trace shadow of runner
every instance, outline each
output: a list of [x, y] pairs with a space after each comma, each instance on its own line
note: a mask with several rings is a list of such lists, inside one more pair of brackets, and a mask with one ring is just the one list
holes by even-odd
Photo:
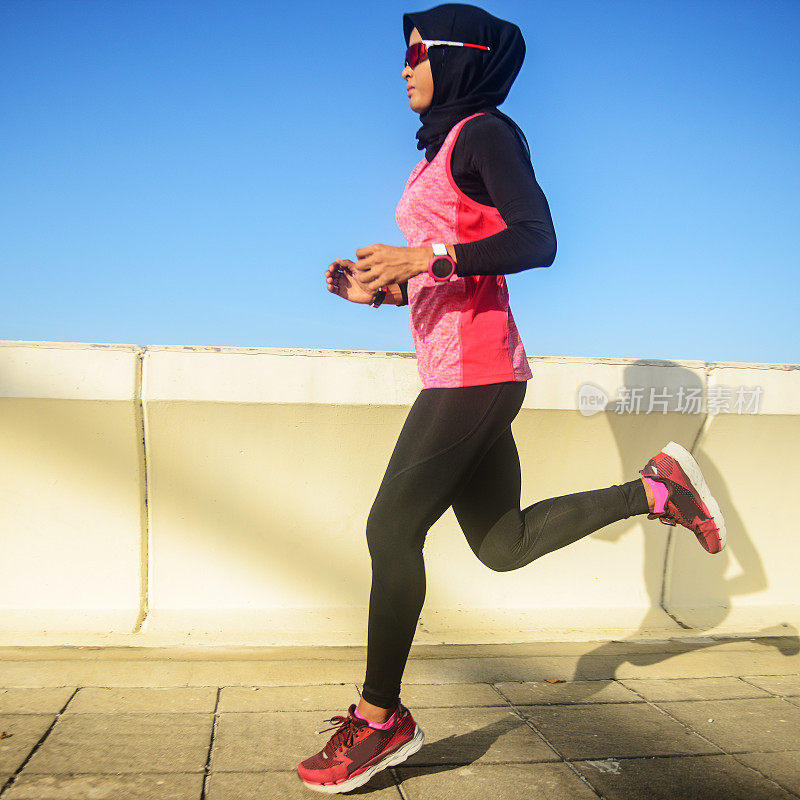
[[[622, 387], [618, 390], [620, 400], [608, 402], [603, 410], [617, 442], [623, 474], [634, 476], [652, 455], [670, 439], [680, 442], [691, 451], [704, 419], [700, 405], [693, 404], [688, 398], [702, 396], [703, 382], [695, 372], [675, 362], [642, 359], [626, 367]], [[690, 625], [671, 614], [685, 629], [695, 631], [712, 630], [728, 616], [732, 598], [757, 592], [766, 587], [768, 581], [762, 560], [739, 514], [722, 472], [702, 451], [702, 440], [699, 453], [694, 453], [703, 463], [704, 474], [724, 514], [728, 531], [728, 545], [722, 553], [707, 561], [708, 583], [713, 587], [714, 605], [705, 607], [704, 625]], [[615, 677], [619, 666], [624, 663], [647, 666], [663, 662], [676, 654], [673, 650], [648, 651], [644, 642], [640, 653], [620, 652], [619, 643], [646, 640], [647, 613], [638, 630], [626, 639], [602, 644], [579, 659], [572, 680], [595, 677], [591, 664], [594, 659], [619, 660], [607, 677]], [[665, 553], [663, 541], [657, 535], [671, 530], [671, 536], [693, 535], [681, 526], [668, 528], [655, 521], [645, 521], [644, 583], [653, 610], [663, 608], [667, 598], [662, 597]], [[775, 647], [784, 655], [793, 655], [800, 651], [800, 640], [794, 627], [785, 623], [765, 628], [748, 637], [709, 636], [695, 641], [682, 639], [680, 653], [713, 647], [725, 641], [753, 641], [768, 647]], [[641, 519], [637, 515], [592, 535], [599, 540], [617, 542], [637, 525]], [[743, 569], [731, 577], [726, 575], [733, 555]], [[619, 409], [643, 418], [631, 429], [630, 420], [624, 421]], [[668, 380], [673, 389], [657, 385], [662, 382], [665, 366], [669, 371]], [[664, 400], [659, 406], [648, 399], [660, 395]], [[591, 686], [586, 686], [587, 698], [594, 694]], [[641, 405], [630, 399], [639, 396]]]
[[[504, 718], [490, 723], [480, 728], [463, 733], [456, 733], [434, 741], [428, 744], [427, 740], [423, 747], [400, 766], [405, 767], [425, 767], [425, 772], [431, 774], [449, 770], [473, 763], [486, 754], [497, 741], [501, 737], [516, 729], [522, 727], [531, 732], [539, 745], [541, 741], [524, 719], [511, 709], [503, 709], [507, 712]], [[558, 760], [558, 756], [548, 748], [552, 757], [542, 760], [553, 761]], [[498, 758], [498, 762], [505, 760]]]
[[[642, 359], [625, 367], [622, 387], [617, 389], [618, 399], [608, 402], [603, 410], [617, 445], [622, 473], [626, 480], [638, 477], [640, 468], [671, 439], [680, 443], [700, 461], [704, 475], [722, 510], [728, 532], [728, 542], [725, 550], [704, 562], [704, 583], [713, 596], [713, 603], [703, 603], [707, 618], [704, 624], [690, 624], [671, 615], [685, 629], [708, 630], [722, 623], [728, 615], [732, 598], [760, 592], [767, 586], [768, 581], [763, 562], [737, 509], [723, 472], [702, 450], [702, 440], [693, 446], [707, 416], [700, 405], [704, 382], [695, 372], [677, 363], [668, 361], [649, 361]], [[617, 542], [641, 523], [645, 529], [643, 575], [646, 591], [653, 608], [670, 607], [671, 597], [663, 597], [665, 561], [668, 557], [669, 538], [685, 536], [693, 538], [693, 534], [679, 525], [672, 527], [635, 515], [592, 535], [600, 541]], [[732, 559], [741, 564], [741, 570], [732, 577], [726, 576]], [[656, 399], [660, 394], [664, 399], [660, 406]], [[666, 381], [671, 387], [658, 385]], [[631, 397], [639, 398], [642, 402], [632, 401]], [[634, 641], [638, 632], [629, 637]]]
[[[633, 665], [646, 667], [661, 663], [684, 653], [704, 650], [730, 642], [752, 642], [767, 647], [773, 647], [786, 657], [797, 655], [800, 651], [800, 637], [797, 630], [789, 624], [765, 629], [758, 635], [747, 637], [710, 637], [694, 640], [681, 639], [679, 648], [672, 647], [668, 650], [658, 649], [658, 643], [641, 642], [641, 652], [620, 652], [619, 645], [627, 641], [633, 643], [633, 639], [609, 641], [582, 655], [576, 664], [572, 680], [583, 682], [572, 696], [577, 698], [574, 702], [580, 702], [590, 698], [604, 685], [602, 681], [591, 681], [598, 671], [592, 662], [600, 658], [607, 669], [610, 661], [609, 678], [616, 678], [619, 667], [626, 663]], [[648, 644], [656, 648], [649, 652]], [[591, 682], [597, 682], [597, 687], [592, 687]]]
[[[500, 737], [520, 727], [526, 728], [536, 740], [540, 741], [537, 735], [524, 720], [509, 708], [506, 717], [469, 732], [453, 734], [429, 743], [427, 738], [422, 748], [408, 759], [392, 769], [415, 768], [415, 773], [434, 774], [459, 769], [476, 761], [486, 754]], [[375, 775], [368, 783], [348, 793], [348, 796], [370, 794], [385, 787], [385, 778], [389, 776], [388, 770], [383, 770]], [[559, 760], [557, 755], [549, 748], [547, 749], [551, 754], [550, 762]]]

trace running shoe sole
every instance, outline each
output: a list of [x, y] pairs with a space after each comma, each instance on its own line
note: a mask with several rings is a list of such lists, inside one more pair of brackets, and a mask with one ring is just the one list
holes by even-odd
[[303, 781], [304, 785], [311, 790], [323, 793], [341, 793], [350, 791], [363, 785], [369, 781], [375, 773], [392, 766], [402, 763], [421, 748], [424, 742], [424, 732], [416, 724], [414, 737], [396, 750], [388, 754], [382, 759], [356, 775], [337, 784], [314, 784]]
[[703, 476], [699, 465], [692, 455], [681, 445], [671, 440], [661, 451], [675, 460], [680, 466], [693, 485], [701, 499], [718, 528], [720, 543], [719, 552], [726, 546], [726, 528], [723, 516], [718, 503], [712, 494]]

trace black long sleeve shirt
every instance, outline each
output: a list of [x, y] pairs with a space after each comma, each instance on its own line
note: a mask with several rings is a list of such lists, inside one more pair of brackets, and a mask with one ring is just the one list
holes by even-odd
[[[546, 267], [553, 263], [556, 252], [556, 237], [547, 200], [535, 177], [530, 158], [519, 134], [505, 121], [490, 114], [483, 114], [472, 119], [464, 125], [453, 148], [451, 166], [454, 180], [459, 189], [475, 201], [497, 208], [507, 227], [498, 233], [473, 242], [454, 244], [458, 276], [511, 274], [535, 267]], [[403, 304], [407, 304], [407, 281], [399, 284], [403, 295]]]

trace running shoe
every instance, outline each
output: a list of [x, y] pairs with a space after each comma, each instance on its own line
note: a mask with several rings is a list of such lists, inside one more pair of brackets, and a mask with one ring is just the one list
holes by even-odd
[[338, 793], [347, 792], [368, 782], [375, 773], [404, 761], [423, 746], [424, 733], [418, 726], [407, 708], [399, 703], [393, 723], [387, 730], [373, 729], [367, 722], [354, 716], [356, 704], [350, 704], [347, 716], [335, 716], [328, 720], [333, 726], [324, 730], [338, 729], [320, 752], [301, 762], [297, 768], [299, 777], [309, 789], [326, 793]]
[[680, 524], [693, 532], [701, 545], [708, 552], [714, 554], [722, 551], [726, 541], [726, 528], [719, 505], [711, 493], [698, 464], [691, 454], [678, 443], [671, 441], [638, 472], [643, 476], [663, 483], [668, 491], [663, 513], [648, 513], [648, 519], [658, 519], [666, 525]]

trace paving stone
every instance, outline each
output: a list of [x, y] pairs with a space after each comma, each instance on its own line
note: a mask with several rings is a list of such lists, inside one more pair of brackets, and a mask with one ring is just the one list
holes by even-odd
[[[313, 686], [259, 687], [226, 687], [221, 690], [219, 711], [224, 712], [257, 711], [301, 711], [324, 710], [339, 706], [343, 712], [353, 703], [358, 703], [359, 693], [356, 684]], [[505, 702], [489, 684], [467, 684], [407, 685], [402, 686], [402, 702], [412, 709], [423, 707], [482, 706], [506, 706]]]
[[213, 713], [216, 702], [217, 689], [213, 687], [151, 688], [121, 688], [87, 687], [79, 690], [66, 710], [65, 715], [75, 713], [175, 713], [198, 712]]
[[606, 657], [600, 658], [566, 656], [536, 657], [504, 657], [429, 659], [409, 659], [404, 674], [404, 685], [419, 684], [476, 683], [487, 683], [521, 681], [541, 681], [547, 678], [558, 678], [564, 680], [584, 679], [589, 680], [613, 678], [619, 659]]
[[800, 672], [800, 655], [785, 655], [777, 648], [767, 650], [751, 651], [720, 650], [715, 646], [707, 646], [702, 649], [658, 657], [654, 659], [632, 657], [625, 657], [610, 676], [621, 679], [705, 677], [728, 676], [740, 676], [744, 674], [775, 675], [796, 674]]
[[37, 773], [90, 772], [94, 773], [179, 772], [203, 771], [211, 738], [213, 715], [180, 713], [176, 714], [96, 714], [82, 713], [62, 716], [25, 768], [26, 772]]
[[35, 713], [55, 714], [59, 713], [75, 691], [75, 687], [62, 687], [58, 688], [20, 688], [0, 689], [0, 714], [12, 714]]
[[665, 755], [683, 755], [720, 752], [716, 748], [705, 742], [698, 736], [654, 708], [644, 703], [560, 706], [518, 706], [517, 710], [531, 720], [558, 752], [568, 759], [591, 759]]
[[502, 697], [489, 685], [485, 683], [467, 683], [465, 684], [416, 685], [404, 685], [401, 690], [401, 702], [413, 711], [418, 708], [449, 707], [458, 707], [507, 706]]
[[742, 679], [752, 684], [774, 694], [786, 696], [800, 696], [800, 675], [770, 675], [766, 676], [746, 676]]
[[778, 783], [786, 789], [800, 796], [800, 750], [778, 753], [750, 753], [738, 755], [739, 759]]
[[4, 800], [200, 800], [202, 793], [203, 773], [145, 774], [83, 774], [79, 775], [63, 774], [46, 775], [42, 774], [29, 774], [25, 770], [3, 796]]
[[[236, 772], [210, 773], [206, 789], [206, 800], [307, 800], [315, 794], [304, 785], [295, 770], [275, 772], [259, 773]], [[376, 773], [367, 783], [343, 796], [347, 797], [365, 795], [382, 800], [402, 800], [391, 774], [388, 769]]]
[[461, 766], [417, 767], [413, 768], [402, 766], [396, 768], [404, 795], [409, 800], [484, 800], [492, 797], [504, 800], [530, 800], [534, 798], [545, 798], [549, 800], [596, 800], [596, 795], [564, 763], [494, 764], [472, 764]]
[[424, 708], [414, 712], [414, 718], [425, 733], [425, 742], [420, 751], [410, 757], [406, 764], [419, 766], [426, 765], [512, 762], [532, 762], [557, 760], [557, 756], [525, 722], [507, 708]]
[[70, 685], [100, 687], [108, 686], [125, 687], [176, 687], [193, 686], [208, 687], [227, 686], [290, 685], [356, 682], [364, 679], [364, 661], [328, 661], [321, 658], [273, 661], [266, 657], [259, 660], [173, 660], [167, 661], [139, 659], [124, 660], [100, 659], [92, 661], [71, 659], [57, 660], [3, 661], [3, 685], [11, 687], [48, 687]]
[[650, 800], [675, 800], [679, 798], [698, 800], [770, 800], [790, 799], [790, 795], [726, 754], [706, 756], [628, 759], [572, 762], [596, 790], [609, 800], [629, 800], [633, 798], [646, 798]]
[[220, 713], [217, 724], [211, 760], [211, 769], [216, 772], [258, 772], [266, 770], [283, 771], [293, 771], [299, 762], [320, 751], [336, 729], [317, 734], [325, 728], [333, 727], [333, 723], [325, 721], [335, 715], [343, 715], [343, 709], [337, 708], [310, 712], [252, 712]]
[[[471, 683], [503, 681], [536, 681], [551, 677], [569, 680], [589, 680], [623, 678], [654, 678], [800, 674], [800, 648], [795, 637], [792, 649], [786, 646], [788, 639], [775, 640], [768, 646], [747, 641], [730, 641], [692, 637], [673, 641], [581, 643], [560, 642], [495, 645], [417, 645], [413, 647], [405, 677], [406, 683]], [[364, 680], [365, 647], [314, 647], [219, 648], [184, 647], [145, 648], [146, 655], [131, 647], [103, 647], [92, 653], [76, 655], [74, 647], [47, 647], [47, 658], [42, 658], [38, 648], [0, 647], [4, 687], [119, 686], [143, 687], [293, 685], [356, 682]]]
[[351, 703], [358, 703], [359, 695], [355, 684], [333, 684], [329, 685], [269, 687], [225, 687], [221, 690], [219, 712], [305, 711], [326, 710], [340, 706], [340, 713], [344, 713]]
[[643, 702], [636, 694], [615, 681], [571, 681], [562, 683], [552, 684], [544, 682], [501, 683], [496, 686], [512, 703], [529, 705], [536, 704], [600, 703], [617, 702]]
[[54, 714], [1, 714], [0, 719], [0, 733], [5, 732], [7, 737], [0, 739], [0, 771], [12, 773], [21, 765], [56, 718]]
[[716, 678], [701, 678], [626, 680], [620, 681], [627, 687], [642, 695], [646, 699], [652, 701], [733, 699], [769, 696], [767, 692], [733, 677], [720, 677]]
[[758, 751], [763, 752], [800, 750], [800, 708], [777, 698], [683, 702], [679, 703], [666, 702], [658, 704], [678, 719], [728, 752]]

